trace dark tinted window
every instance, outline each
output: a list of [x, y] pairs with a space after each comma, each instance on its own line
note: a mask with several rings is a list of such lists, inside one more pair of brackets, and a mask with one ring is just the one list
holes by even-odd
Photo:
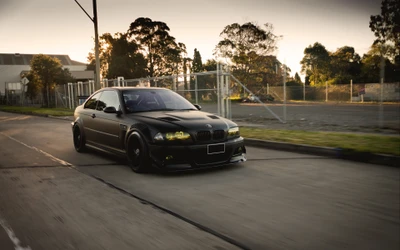
[[97, 102], [100, 97], [101, 93], [102, 92], [98, 93], [91, 97], [85, 104], [84, 108], [87, 109], [96, 109]]
[[22, 56], [20, 55], [15, 55], [14, 60], [15, 58], [15, 64], [18, 65], [24, 65], [24, 61]]
[[3, 57], [3, 61], [5, 65], [14, 65], [12, 58], [12, 55], [6, 54], [4, 54]]
[[104, 91], [100, 98], [99, 102], [98, 103], [97, 110], [98, 110], [102, 111], [105, 107], [109, 107], [112, 106], [116, 108], [118, 110], [120, 107], [118, 95], [116, 91], [112, 91], [112, 90], [110, 91]]
[[152, 111], [157, 110], [181, 110], [196, 109], [191, 103], [184, 98], [178, 94], [170, 90], [164, 89], [133, 89], [131, 90], [126, 90], [123, 92], [123, 96], [126, 108], [128, 112]]

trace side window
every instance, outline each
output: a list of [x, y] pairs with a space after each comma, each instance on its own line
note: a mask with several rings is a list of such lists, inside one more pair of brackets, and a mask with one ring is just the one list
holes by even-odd
[[96, 109], [96, 106], [101, 94], [101, 92], [100, 92], [96, 94], [89, 99], [85, 104], [84, 108], [87, 109]]
[[118, 111], [120, 104], [120, 103], [118, 95], [116, 91], [112, 91], [112, 90], [110, 91], [104, 91], [103, 94], [102, 94], [97, 106], [97, 110], [103, 111], [102, 110], [106, 107], [112, 106], [115, 107]]

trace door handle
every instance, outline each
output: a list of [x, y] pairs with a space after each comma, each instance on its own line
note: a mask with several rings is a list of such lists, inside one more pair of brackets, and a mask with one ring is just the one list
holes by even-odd
[[92, 114], [91, 117], [94, 118], [97, 116], [94, 114]]

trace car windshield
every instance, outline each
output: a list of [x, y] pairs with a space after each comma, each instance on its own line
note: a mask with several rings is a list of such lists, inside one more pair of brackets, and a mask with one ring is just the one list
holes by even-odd
[[195, 106], [178, 94], [170, 90], [166, 89], [132, 89], [130, 90], [124, 90], [123, 95], [125, 106], [128, 113], [142, 112], [147, 111], [179, 110], [197, 110]]

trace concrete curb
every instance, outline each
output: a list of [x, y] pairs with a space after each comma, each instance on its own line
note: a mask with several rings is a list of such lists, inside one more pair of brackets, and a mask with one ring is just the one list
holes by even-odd
[[55, 116], [49, 115], [46, 117], [50, 118], [63, 120], [74, 121], [74, 118], [70, 116]]
[[380, 154], [376, 154], [365, 152], [356, 152], [356, 151], [338, 148], [324, 147], [310, 146], [312, 145], [295, 144], [280, 142], [271, 141], [255, 139], [251, 138], [244, 138], [246, 146], [249, 146], [279, 150], [300, 153], [305, 154], [309, 154], [328, 157], [348, 160], [367, 163], [396, 167], [400, 167], [400, 157], [396, 156]]

